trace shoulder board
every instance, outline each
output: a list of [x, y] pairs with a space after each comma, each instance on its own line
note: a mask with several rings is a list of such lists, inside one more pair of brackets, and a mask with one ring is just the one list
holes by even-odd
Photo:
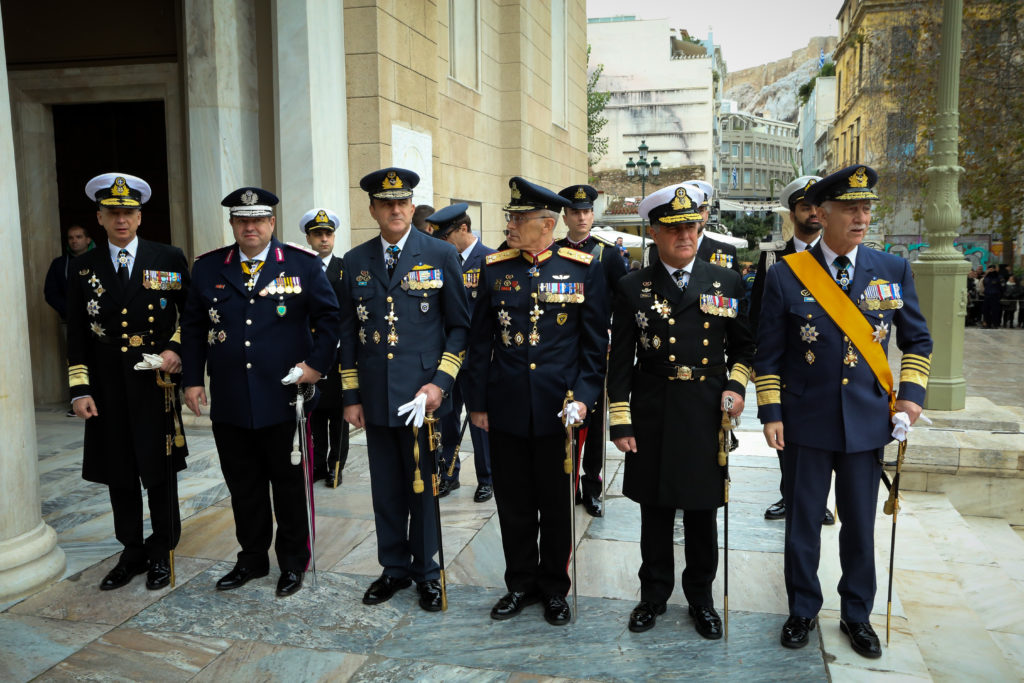
[[558, 251], [558, 255], [564, 258], [588, 265], [593, 261], [593, 255], [566, 247], [561, 247]]
[[318, 256], [317, 252], [311, 250], [306, 247], [300, 245], [296, 243], [290, 242], [284, 242], [285, 246], [287, 246], [299, 251], [303, 252], [312, 256]]
[[495, 252], [486, 256], [485, 260], [488, 265], [508, 260], [519, 256], [520, 252], [519, 250], [513, 248]]
[[226, 250], [228, 250], [238, 245], [232, 243], [231, 245], [223, 246], [198, 255], [194, 258], [194, 262], [212, 254], [218, 253], [222, 253]]

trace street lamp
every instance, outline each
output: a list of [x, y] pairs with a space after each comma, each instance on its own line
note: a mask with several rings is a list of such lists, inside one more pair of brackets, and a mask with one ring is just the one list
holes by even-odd
[[[646, 195], [646, 183], [648, 176], [655, 177], [660, 175], [661, 162], [654, 156], [651, 162], [646, 161], [649, 147], [643, 138], [638, 148], [638, 161], [634, 162], [631, 155], [625, 165], [628, 178], [639, 178], [641, 185], [641, 201]], [[641, 261], [646, 250], [646, 238], [645, 223], [642, 218], [640, 228], [642, 244]]]

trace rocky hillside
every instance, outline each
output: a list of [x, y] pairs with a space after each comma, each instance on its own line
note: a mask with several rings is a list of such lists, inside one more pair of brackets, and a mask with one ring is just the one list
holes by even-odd
[[740, 111], [790, 122], [796, 122], [799, 107], [798, 89], [816, 74], [820, 51], [824, 49], [827, 56], [836, 48], [836, 37], [814, 37], [804, 49], [794, 51], [789, 58], [728, 74], [726, 78], [724, 98], [738, 101]]

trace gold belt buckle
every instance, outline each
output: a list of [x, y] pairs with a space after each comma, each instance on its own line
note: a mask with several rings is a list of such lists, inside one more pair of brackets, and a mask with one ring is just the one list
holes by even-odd
[[675, 376], [670, 379], [673, 379], [687, 381], [692, 380], [693, 376], [692, 372], [692, 368], [685, 366], [676, 366], [676, 372]]
[[143, 345], [143, 338], [139, 335], [133, 335], [129, 340], [129, 345], [132, 347], [137, 347]]

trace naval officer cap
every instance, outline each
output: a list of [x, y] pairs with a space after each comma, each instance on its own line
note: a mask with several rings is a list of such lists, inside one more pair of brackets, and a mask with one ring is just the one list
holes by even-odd
[[273, 207], [279, 203], [278, 197], [269, 191], [254, 187], [243, 187], [232, 192], [222, 199], [221, 205], [229, 208], [229, 214], [233, 217], [267, 217], [273, 215]]
[[418, 174], [410, 170], [394, 167], [388, 167], [365, 175], [360, 181], [360, 187], [369, 194], [371, 199], [396, 200], [411, 198], [413, 194], [413, 190], [419, 182], [420, 178]]
[[441, 239], [445, 239], [450, 232], [460, 225], [468, 221], [467, 211], [469, 206], [468, 203], [456, 203], [441, 209], [426, 217], [426, 221], [434, 226], [432, 236]]
[[340, 223], [338, 216], [334, 212], [329, 209], [323, 208], [314, 208], [304, 214], [299, 222], [300, 229], [307, 234], [312, 230], [319, 229], [324, 229], [333, 232], [337, 229]]
[[521, 177], [516, 176], [509, 179], [509, 184], [511, 195], [509, 203], [504, 206], [503, 210], [507, 212], [527, 212], [539, 210], [549, 210], [559, 213], [570, 204], [568, 200], [552, 191], [528, 181]]
[[701, 180], [690, 180], [685, 182], [682, 184], [692, 187], [696, 187], [703, 194], [704, 198], [699, 204], [699, 208], [703, 208], [708, 207], [713, 194], [713, 186], [708, 182]]
[[815, 175], [806, 175], [797, 178], [784, 187], [780, 193], [779, 198], [780, 206], [791, 211], [795, 208], [796, 204], [802, 201], [808, 203], [813, 204], [807, 197], [808, 192], [812, 186], [823, 179]]
[[149, 184], [140, 178], [129, 174], [113, 172], [98, 175], [89, 180], [85, 187], [85, 192], [91, 201], [95, 201], [99, 207], [118, 208], [139, 208], [148, 201], [151, 195], [151, 189]]
[[877, 182], [879, 175], [871, 168], [864, 165], [854, 165], [845, 168], [823, 178], [808, 189], [804, 200], [815, 205], [820, 205], [826, 201], [844, 201], [877, 200], [878, 196], [873, 192], [873, 188]]
[[694, 186], [681, 183], [660, 189], [643, 199], [639, 207], [639, 214], [642, 218], [668, 225], [680, 223], [697, 222], [703, 221], [703, 216], [698, 212], [698, 208], [704, 196], [703, 192]]
[[572, 185], [557, 193], [569, 202], [568, 208], [577, 209], [593, 209], [595, 200], [598, 196], [598, 191], [590, 185]]

